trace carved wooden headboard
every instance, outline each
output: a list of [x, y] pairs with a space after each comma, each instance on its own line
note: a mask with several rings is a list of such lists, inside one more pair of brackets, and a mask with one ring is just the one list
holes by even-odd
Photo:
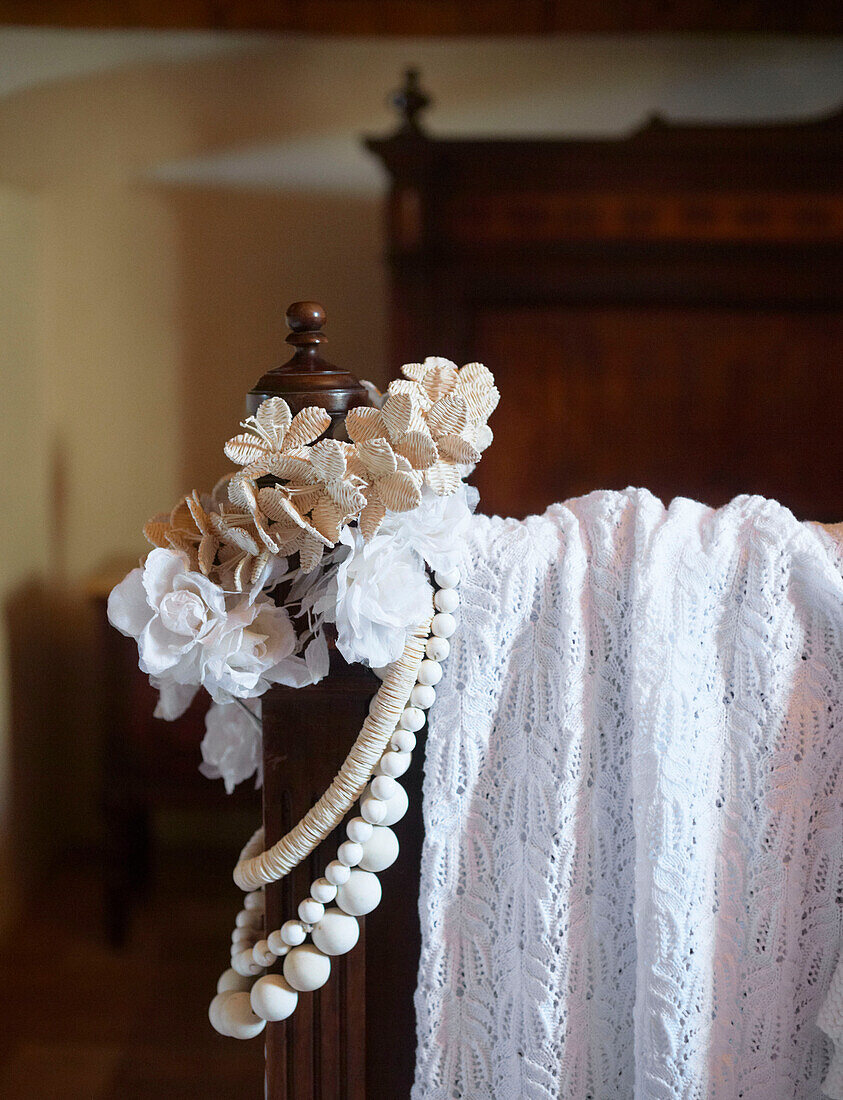
[[426, 135], [417, 122], [422, 100], [412, 82], [400, 98], [404, 125], [390, 138], [366, 141], [392, 175], [387, 224], [392, 280], [392, 363], [414, 360], [434, 350], [462, 362], [478, 358], [491, 366], [504, 398], [493, 424], [498, 443], [476, 474], [484, 510], [519, 516], [592, 489], [643, 485], [665, 499], [684, 494], [718, 506], [739, 492], [759, 493], [780, 499], [801, 518], [837, 520], [843, 507], [843, 435], [838, 428], [843, 386], [840, 368], [843, 234], [843, 114], [815, 121], [753, 126], [679, 126], [654, 118], [628, 138], [605, 140], [439, 140]]

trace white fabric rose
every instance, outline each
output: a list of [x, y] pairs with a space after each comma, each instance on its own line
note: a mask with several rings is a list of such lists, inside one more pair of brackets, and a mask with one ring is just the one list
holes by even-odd
[[252, 704], [212, 704], [205, 717], [206, 733], [201, 744], [203, 762], [199, 768], [200, 772], [209, 779], [223, 778], [227, 794], [231, 794], [238, 783], [257, 773], [256, 787], [262, 784], [262, 748], [260, 718], [260, 702]]
[[152, 549], [142, 569], [133, 570], [109, 595], [108, 618], [119, 631], [138, 640], [140, 669], [156, 679], [163, 693], [159, 705], [162, 716], [178, 711], [188, 693], [176, 691], [175, 685], [204, 685], [215, 701], [225, 703], [233, 696], [245, 698], [261, 695], [276, 678], [277, 667], [294, 652], [296, 637], [288, 613], [264, 596], [252, 600], [249, 593], [226, 597], [222, 589], [200, 573], [190, 571], [187, 555], [161, 548]]
[[358, 528], [345, 527], [340, 535], [340, 541], [351, 549], [339, 566], [337, 577], [336, 623], [338, 636], [337, 647], [348, 663], [360, 662], [380, 668], [397, 659], [402, 653], [408, 632], [432, 613], [432, 589], [426, 578], [422, 560], [407, 543], [377, 534], [366, 544]]
[[378, 532], [378, 536], [390, 536], [398, 542], [407, 544], [435, 570], [448, 571], [458, 567], [463, 556], [463, 542], [470, 528], [472, 516], [479, 499], [479, 492], [473, 487], [462, 483], [451, 496], [439, 496], [427, 486], [423, 487], [421, 504], [413, 510], [404, 513], [388, 512]]

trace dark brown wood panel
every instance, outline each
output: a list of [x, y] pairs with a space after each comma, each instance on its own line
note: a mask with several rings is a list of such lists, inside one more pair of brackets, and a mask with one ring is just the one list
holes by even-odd
[[603, 488], [646, 487], [666, 500], [682, 494], [719, 506], [741, 492], [775, 496], [799, 515], [831, 519], [843, 513], [838, 471], [843, 465], [843, 438], [834, 426], [840, 410], [839, 348], [843, 345], [843, 318], [825, 313], [751, 312], [733, 309], [611, 308], [570, 308], [485, 309], [477, 313], [476, 355], [496, 369], [503, 397], [493, 420], [497, 443], [488, 451], [474, 476], [486, 511], [522, 514], [543, 511], [550, 501]]
[[12, 24], [59, 26], [247, 29], [357, 35], [472, 35], [485, 34], [528, 35], [570, 32], [679, 31], [747, 31], [807, 33], [839, 33], [843, 28], [840, 6], [832, 0], [747, 0], [725, 3], [714, 0], [675, 0], [667, 5], [661, 0], [596, 0], [592, 3], [573, 4], [564, 0], [489, 0], [472, 4], [463, 0], [181, 0], [164, 4], [151, 0], [4, 0], [0, 5], [0, 21]]
[[[387, 213], [392, 281], [394, 363], [440, 353], [463, 363], [480, 357], [495, 372], [504, 398], [492, 421], [497, 440], [477, 470], [483, 509], [518, 516], [544, 509], [550, 502], [601, 488], [646, 487], [664, 498], [686, 494], [716, 506], [742, 491], [777, 497], [802, 518], [838, 520], [843, 512], [843, 455], [835, 426], [843, 400], [843, 324], [843, 116], [751, 126], [672, 126], [655, 118], [627, 139], [559, 141], [432, 139], [420, 128], [416, 111], [391, 138], [367, 142], [393, 175]], [[401, 103], [423, 101], [414, 76]]]

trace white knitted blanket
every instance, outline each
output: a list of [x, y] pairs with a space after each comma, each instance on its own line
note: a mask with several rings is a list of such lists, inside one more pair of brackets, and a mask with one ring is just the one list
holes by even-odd
[[[820, 1098], [824, 1077], [829, 1095], [843, 1098], [843, 1066], [832, 1060], [833, 1045], [817, 1024], [836, 967], [843, 926], [843, 578], [836, 540], [818, 525], [800, 524], [778, 503], [746, 496], [717, 511], [680, 498], [667, 509], [646, 491], [592, 493], [523, 522], [478, 516], [463, 565], [462, 621], [432, 715], [426, 759], [421, 910], [423, 945], [417, 994], [418, 1052], [414, 1097], [426, 1100], [608, 1100]], [[822, 1024], [843, 1039], [843, 973]]]

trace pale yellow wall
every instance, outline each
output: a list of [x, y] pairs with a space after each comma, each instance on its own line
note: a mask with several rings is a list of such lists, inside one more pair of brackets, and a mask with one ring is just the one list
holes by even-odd
[[[189, 488], [209, 486], [226, 467], [219, 447], [238, 420], [244, 392], [283, 353], [283, 307], [297, 297], [316, 297], [329, 309], [330, 354], [338, 362], [382, 382], [386, 376], [386, 279], [381, 221], [383, 178], [360, 146], [361, 133], [385, 133], [393, 123], [385, 98], [407, 63], [418, 63], [437, 102], [429, 123], [438, 133], [623, 133], [655, 110], [684, 119], [791, 117], [825, 111], [843, 99], [843, 48], [839, 41], [679, 38], [415, 41], [326, 40], [223, 35], [99, 34], [0, 30], [0, 437], [3, 441], [1, 591], [14, 621], [2, 640], [5, 664], [11, 647], [24, 656], [25, 683], [0, 686], [0, 814], [9, 806], [9, 756], [21, 757], [37, 853], [49, 848], [49, 824], [63, 837], [89, 837], [97, 829], [97, 685], [92, 626], [84, 594], [85, 578], [109, 562], [141, 554], [140, 523]], [[39, 647], [25, 598], [29, 591], [50, 644]], [[24, 694], [47, 681], [60, 707]]]

